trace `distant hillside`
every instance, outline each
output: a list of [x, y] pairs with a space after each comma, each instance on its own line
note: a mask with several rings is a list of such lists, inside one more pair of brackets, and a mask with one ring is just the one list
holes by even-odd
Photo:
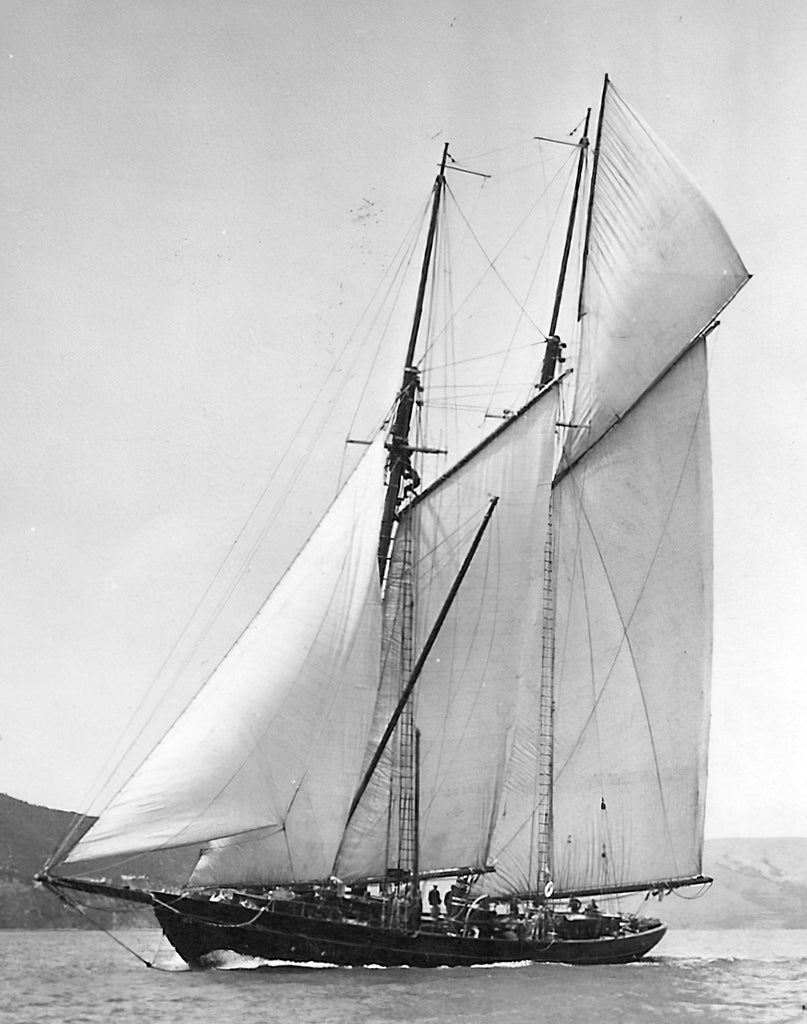
[[[714, 886], [699, 899], [686, 889], [665, 897], [662, 902], [648, 901], [645, 905], [647, 914], [658, 916], [675, 929], [764, 928], [803, 928], [807, 917], [807, 839], [723, 839], [706, 841], [703, 873], [714, 877]], [[0, 794], [0, 928], [56, 928], [85, 926], [79, 916], [62, 905], [54, 896], [34, 886], [33, 877], [73, 823], [75, 815], [30, 804]], [[93, 866], [92, 877], [103, 877], [114, 884], [125, 884], [158, 886], [176, 884], [186, 878], [199, 851], [195, 848], [135, 858], [113, 866]], [[154, 926], [150, 911], [135, 907], [111, 915], [107, 909], [97, 915], [108, 925], [133, 927], [139, 924]]]
[[[64, 905], [52, 894], [35, 885], [33, 878], [78, 818], [76, 814], [34, 805], [0, 794], [0, 928], [42, 928], [89, 927], [77, 913]], [[187, 877], [198, 851], [181, 850], [128, 859], [113, 866], [93, 865], [92, 877], [118, 884], [146, 885], [146, 880], [154, 887], [180, 882]], [[96, 915], [105, 925], [135, 927], [142, 925], [154, 926], [154, 920], [149, 910], [135, 905], [129, 906], [118, 903], [114, 912], [107, 906]], [[100, 904], [108, 902], [91, 896], [86, 902]], [[89, 828], [93, 819], [86, 819], [82, 830]], [[70, 870], [61, 867], [60, 872], [69, 876]]]
[[47, 857], [69, 830], [77, 815], [29, 804], [0, 794], [0, 928], [74, 927], [82, 925], [76, 915], [50, 895], [33, 885], [33, 875], [41, 869]]
[[738, 838], [709, 840], [705, 843], [704, 873], [714, 878], [714, 884], [706, 894], [697, 899], [685, 898], [695, 894], [687, 889], [666, 897], [661, 904], [654, 903], [655, 913], [671, 926], [677, 928], [804, 928], [807, 920], [807, 838]]

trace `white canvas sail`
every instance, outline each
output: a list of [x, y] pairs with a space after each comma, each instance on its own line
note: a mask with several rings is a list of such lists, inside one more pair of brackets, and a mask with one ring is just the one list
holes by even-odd
[[554, 785], [554, 882], [563, 890], [629, 886], [651, 881], [691, 877], [700, 873], [709, 713], [712, 593], [711, 490], [705, 344], [701, 341], [645, 396], [626, 419], [613, 429], [562, 478], [554, 493], [558, 534], [556, 572], [557, 596]]
[[570, 432], [566, 451], [573, 460], [615, 423], [726, 305], [748, 279], [747, 272], [717, 216], [682, 167], [609, 83], [606, 87], [581, 307], [581, 335], [571, 383], [575, 391], [573, 422], [588, 427]]
[[607, 82], [581, 304], [581, 330], [573, 377], [574, 405], [556, 497], [556, 701], [554, 763], [554, 881], [561, 889], [612, 888], [693, 876], [700, 873], [705, 792], [711, 641], [711, 486], [704, 341], [690, 347], [749, 278], [719, 219], [675, 159]]
[[[327, 876], [335, 855], [366, 742], [377, 688], [381, 612], [377, 568], [378, 524], [383, 503], [384, 444], [381, 438], [372, 446], [266, 604], [185, 712], [67, 858], [74, 861], [236, 837], [236, 842], [222, 851], [222, 875], [231, 882], [232, 855], [260, 864], [260, 870], [237, 874], [241, 882], [266, 879], [278, 881]], [[210, 853], [204, 871], [209, 878], [218, 877]]]
[[[523, 411], [404, 513], [396, 537], [394, 559], [413, 541], [413, 586], [415, 598], [415, 653], [422, 649], [492, 496], [500, 499], [487, 531], [431, 653], [416, 689], [416, 723], [421, 732], [420, 805], [420, 868], [424, 871], [485, 864], [497, 814], [514, 732], [515, 715], [521, 688], [534, 675], [536, 651], [540, 650], [540, 602], [548, 504], [551, 485], [557, 396], [553, 389]], [[357, 871], [383, 875], [385, 864], [385, 835], [374, 824], [388, 794], [388, 781], [382, 772], [370, 785], [345, 838], [338, 871], [347, 878]], [[388, 707], [390, 696], [383, 693], [381, 699]]]
[[[399, 769], [400, 728], [387, 746], [376, 766], [371, 781], [347, 827], [333, 870], [340, 879], [349, 880], [383, 876], [389, 867], [397, 867], [397, 828], [396, 811], [400, 796]], [[404, 666], [403, 638], [404, 604], [410, 589], [404, 586], [402, 576], [408, 570], [399, 548], [397, 555], [390, 560], [385, 586], [383, 608], [382, 649], [379, 686], [372, 725], [362, 767], [362, 780], [369, 769], [379, 743], [396, 708], [403, 688], [407, 682]]]

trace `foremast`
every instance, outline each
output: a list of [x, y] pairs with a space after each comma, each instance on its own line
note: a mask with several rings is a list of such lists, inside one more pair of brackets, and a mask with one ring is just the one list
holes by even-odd
[[[433, 189], [431, 211], [412, 324], [405, 359], [401, 386], [387, 443], [388, 455], [388, 477], [379, 537], [378, 558], [379, 577], [383, 586], [387, 574], [398, 509], [406, 494], [418, 488], [419, 478], [412, 464], [411, 426], [418, 393], [421, 387], [415, 356], [432, 262], [442, 197], [445, 186], [445, 168], [449, 150], [446, 142]], [[390, 794], [387, 865], [387, 886], [410, 906], [403, 919], [391, 922], [394, 926], [406, 928], [416, 924], [420, 908], [419, 876], [418, 735], [415, 725], [413, 701], [405, 700], [400, 711], [394, 755], [397, 766], [397, 782]], [[401, 581], [404, 597], [404, 610], [401, 641], [400, 686], [402, 691], [413, 670], [413, 605], [411, 571], [413, 554], [408, 547]]]
[[383, 582], [387, 566], [398, 507], [403, 499], [407, 483], [417, 487], [418, 478], [411, 463], [412, 447], [410, 443], [410, 431], [415, 404], [420, 385], [420, 377], [414, 359], [430, 272], [442, 197], [445, 186], [445, 171], [449, 143], [445, 143], [439, 172], [434, 183], [430, 221], [422, 264], [413, 320], [404, 364], [403, 377], [393, 421], [388, 440], [388, 478], [385, 502], [380, 531], [378, 556], [380, 577]]

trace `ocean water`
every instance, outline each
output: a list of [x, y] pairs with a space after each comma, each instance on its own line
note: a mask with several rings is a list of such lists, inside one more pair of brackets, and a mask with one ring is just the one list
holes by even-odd
[[286, 968], [235, 959], [223, 969], [190, 972], [159, 942], [159, 932], [126, 932], [121, 938], [165, 969], [149, 969], [101, 932], [0, 931], [0, 1024], [163, 1024], [248, 1024], [385, 1024], [390, 1021], [411, 1024], [540, 1024], [646, 1024], [650, 1022], [746, 1022], [756, 1024], [807, 1023], [807, 931], [678, 931], [667, 936], [653, 957], [632, 966], [578, 967], [533, 964], [428, 970], [406, 969]]

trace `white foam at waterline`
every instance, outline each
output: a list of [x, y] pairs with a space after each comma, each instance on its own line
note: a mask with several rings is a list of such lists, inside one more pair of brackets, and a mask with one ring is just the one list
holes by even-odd
[[474, 969], [503, 968], [521, 968], [535, 965], [538, 961], [528, 959], [520, 961], [508, 961], [480, 964], [471, 964], [470, 967]]

